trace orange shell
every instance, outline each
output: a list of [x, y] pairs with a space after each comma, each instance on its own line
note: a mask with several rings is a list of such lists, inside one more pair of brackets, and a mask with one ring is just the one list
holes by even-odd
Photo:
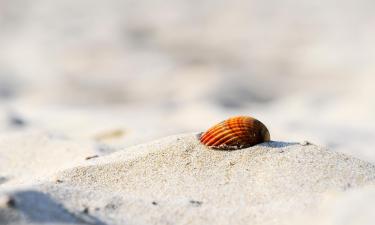
[[247, 116], [236, 116], [238, 117], [233, 117], [221, 122], [214, 126], [209, 129], [200, 136], [200, 141], [205, 145], [214, 149], [231, 150], [243, 148], [250, 147], [263, 142], [270, 141], [270, 135], [268, 130], [264, 124], [258, 120], [254, 118]]

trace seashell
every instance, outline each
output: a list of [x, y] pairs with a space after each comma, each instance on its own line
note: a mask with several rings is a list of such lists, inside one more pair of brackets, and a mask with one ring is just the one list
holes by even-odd
[[258, 120], [254, 118], [247, 116], [236, 116], [223, 121], [209, 129], [200, 136], [201, 143], [205, 145], [214, 149], [228, 150], [232, 150], [244, 148], [253, 146], [260, 143], [270, 141], [270, 135], [268, 130], [264, 124]]

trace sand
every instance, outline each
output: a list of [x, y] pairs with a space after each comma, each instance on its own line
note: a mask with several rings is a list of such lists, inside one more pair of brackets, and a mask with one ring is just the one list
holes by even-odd
[[369, 225], [374, 223], [375, 194], [375, 186], [366, 186], [365, 188], [353, 189], [346, 192], [336, 192], [327, 194], [324, 199], [322, 203], [316, 213], [309, 218], [301, 218], [299, 222], [310, 225], [316, 224], [329, 225], [337, 225], [341, 224], [350, 225], [354, 225], [358, 224], [365, 225]]
[[89, 142], [77, 142], [48, 132], [38, 131], [27, 131], [23, 132], [12, 132], [0, 135], [0, 178], [0, 186], [17, 185], [32, 183], [36, 180], [63, 169], [75, 166], [77, 162], [84, 161], [86, 157], [88, 157], [102, 154]]
[[[78, 162], [69, 168], [60, 168], [60, 171], [38, 180], [32, 185], [20, 185], [16, 188], [1, 188], [3, 205], [0, 209], [1, 224], [26, 224], [37, 223], [57, 224], [62, 223], [87, 224], [291, 224], [303, 218], [309, 218], [318, 213], [326, 198], [334, 193], [342, 193], [375, 183], [375, 166], [371, 164], [337, 152], [311, 144], [282, 142], [271, 142], [258, 145], [250, 148], [233, 151], [222, 151], [212, 150], [200, 144], [195, 133], [168, 137], [145, 144], [129, 147], [108, 155]], [[9, 206], [9, 199], [15, 201]]]
[[[373, 173], [375, 161], [375, 66], [374, 0], [278, 1], [257, 0], [215, 1], [166, 0], [162, 1], [102, 0], [0, 0], [0, 224], [267, 224], [375, 224]], [[233, 152], [211, 151], [200, 145], [194, 136], [222, 120], [235, 115], [248, 115], [257, 118], [267, 126], [275, 142]], [[317, 144], [304, 146], [297, 144], [305, 140]]]

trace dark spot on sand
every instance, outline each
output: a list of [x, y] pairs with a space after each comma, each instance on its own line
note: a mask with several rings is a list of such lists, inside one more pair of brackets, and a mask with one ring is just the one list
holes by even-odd
[[20, 116], [15, 113], [9, 113], [8, 118], [8, 124], [12, 127], [20, 128], [26, 126], [27, 124], [25, 120], [26, 119], [24, 119]]
[[87, 207], [85, 207], [82, 212], [85, 214], [89, 214], [89, 208]]
[[21, 118], [19, 117], [11, 117], [10, 119], [10, 123], [15, 126], [23, 126], [27, 123]]
[[311, 143], [310, 142], [305, 140], [306, 141], [303, 141], [299, 144], [303, 146], [311, 145]]
[[100, 156], [96, 155], [92, 155], [94, 156], [89, 156], [85, 158], [85, 160], [89, 160], [94, 158], [98, 158]]
[[106, 205], [105, 208], [106, 209], [114, 210], [118, 208], [118, 206], [117, 205], [113, 203], [110, 203]]
[[154, 206], [158, 205], [158, 203], [154, 201], [153, 200], [152, 205], [156, 205]]
[[59, 179], [55, 179], [57, 180], [54, 182], [59, 183], [63, 183], [63, 181]]
[[0, 208], [14, 208], [16, 205], [16, 199], [15, 201], [14, 197], [7, 195], [3, 196], [0, 196]]
[[194, 200], [190, 200], [190, 204], [191, 204], [196, 207], [198, 207], [202, 205], [203, 203], [204, 202]]
[[14, 198], [10, 197], [8, 201], [6, 202], [8, 207], [11, 207], [12, 208], [16, 206], [16, 202]]

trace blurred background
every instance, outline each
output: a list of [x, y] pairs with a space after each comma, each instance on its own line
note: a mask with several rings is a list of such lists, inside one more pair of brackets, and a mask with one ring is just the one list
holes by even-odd
[[375, 162], [375, 13], [375, 2], [371, 0], [280, 1], [264, 0], [236, 0], [232, 1], [212, 0], [201, 1], [193, 0], [154, 0], [150, 1], [118, 0], [99, 1], [95, 0], [0, 0], [0, 133], [5, 134], [15, 132], [33, 133], [40, 132], [62, 138], [92, 142], [109, 152], [169, 135], [185, 132], [199, 132], [232, 115], [252, 115], [268, 125], [273, 140], [296, 142], [305, 140], [370, 161]]

